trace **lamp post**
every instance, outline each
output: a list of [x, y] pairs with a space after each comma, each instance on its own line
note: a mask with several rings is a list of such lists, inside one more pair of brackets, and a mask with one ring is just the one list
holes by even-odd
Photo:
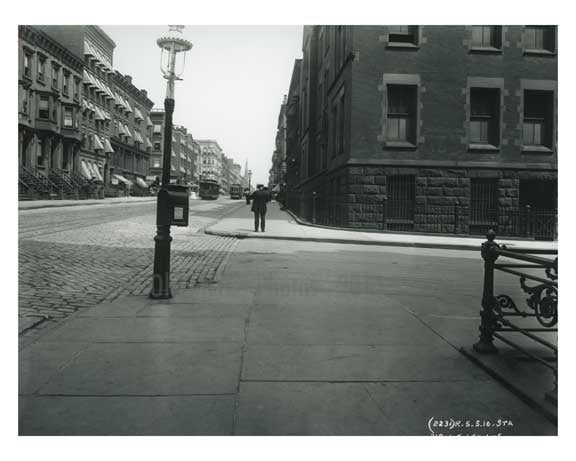
[[252, 172], [250, 169], [248, 172], [248, 187], [250, 193], [251, 191], [251, 182]]
[[[169, 32], [176, 32], [175, 36], [166, 36], [158, 39], [157, 44], [161, 49], [161, 69], [163, 76], [167, 81], [166, 97], [164, 102], [165, 114], [162, 182], [157, 203], [157, 233], [154, 239], [155, 243], [153, 286], [149, 296], [155, 299], [167, 299], [172, 297], [170, 286], [170, 249], [172, 238], [170, 234], [170, 224], [165, 222], [161, 217], [165, 211], [161, 208], [167, 205], [161, 201], [162, 191], [168, 188], [170, 184], [172, 129], [172, 121], [175, 103], [174, 99], [175, 81], [181, 79], [185, 63], [185, 53], [192, 48], [192, 43], [180, 37], [184, 26], [169, 26]], [[176, 63], [178, 52], [184, 55], [181, 72], [176, 75]], [[166, 62], [163, 60], [166, 55]]]

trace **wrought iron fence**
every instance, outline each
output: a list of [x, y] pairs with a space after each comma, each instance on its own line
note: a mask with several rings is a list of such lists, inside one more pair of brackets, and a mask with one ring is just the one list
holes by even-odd
[[421, 204], [411, 200], [383, 200], [373, 203], [347, 203], [317, 194], [312, 199], [311, 213], [308, 220], [313, 223], [327, 226], [357, 228], [398, 232], [414, 232], [484, 236], [489, 229], [494, 229], [500, 236], [553, 240], [557, 240], [557, 210], [533, 208], [529, 206], [519, 207], [488, 207], [484, 210], [475, 203], [475, 206], [455, 204], [439, 205]]
[[[497, 349], [493, 343], [495, 338], [519, 351], [552, 371], [555, 378], [555, 388], [546, 393], [547, 398], [557, 401], [557, 345], [544, 338], [542, 333], [557, 333], [558, 315], [558, 263], [557, 250], [531, 250], [509, 249], [495, 242], [495, 232], [491, 230], [487, 234], [487, 241], [482, 245], [481, 252], [484, 263], [484, 283], [481, 314], [480, 339], [473, 347], [476, 352], [483, 354], [496, 353]], [[494, 276], [495, 270], [518, 277], [521, 290], [529, 295], [524, 307], [514, 301], [509, 294], [494, 295]], [[551, 351], [552, 357], [537, 355], [532, 351], [510, 339], [509, 333], [520, 334], [539, 344], [546, 350]], [[519, 318], [534, 320], [527, 325], [512, 321]], [[507, 259], [503, 262], [495, 263], [501, 257]]]

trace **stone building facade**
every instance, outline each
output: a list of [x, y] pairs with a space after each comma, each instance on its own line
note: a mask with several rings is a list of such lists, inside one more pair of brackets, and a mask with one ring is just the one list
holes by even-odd
[[[149, 157], [152, 147], [149, 139], [152, 127], [148, 115], [154, 103], [147, 98], [147, 92], [134, 87], [131, 76], [121, 74], [113, 69], [114, 42], [102, 29], [95, 25], [73, 26], [38, 25], [34, 26], [22, 26], [19, 30], [49, 46], [50, 52], [31, 53], [30, 45], [22, 55], [22, 67], [33, 74], [39, 88], [36, 118], [45, 134], [48, 127], [59, 132], [60, 143], [43, 136], [40, 143], [36, 142], [43, 154], [38, 157], [41, 161], [28, 162], [31, 171], [21, 169], [20, 182], [44, 176], [42, 180], [61, 195], [84, 195], [82, 191], [89, 188], [95, 196], [126, 194], [138, 191], [147, 192], [145, 178], [149, 172]], [[20, 163], [28, 160], [29, 141], [22, 137], [21, 151], [26, 152]], [[22, 97], [27, 95], [22, 89], [32, 81], [25, 77], [19, 87]]]
[[269, 174], [269, 179], [268, 183], [270, 190], [278, 189], [280, 187], [284, 187], [286, 180], [285, 176], [286, 170], [286, 119], [287, 95], [285, 95], [279, 111], [276, 136], [275, 141], [275, 149], [272, 158], [272, 165]]
[[[200, 147], [193, 137], [184, 126], [174, 125], [172, 130], [171, 159], [171, 168], [170, 179], [171, 183], [190, 186], [194, 188], [198, 187], [198, 158], [200, 154]], [[151, 132], [152, 146], [152, 150], [150, 162], [150, 176], [161, 178], [163, 166], [164, 130], [164, 118], [165, 114], [163, 110], [159, 109], [151, 111], [151, 120], [152, 128]]]
[[[72, 52], [42, 31], [29, 26], [18, 26], [18, 52], [18, 125], [19, 191], [21, 195], [31, 197], [38, 194], [60, 197], [64, 194], [73, 196], [76, 192], [73, 187], [61, 187], [60, 177], [73, 175], [79, 171], [82, 140], [81, 119], [83, 94], [82, 79], [84, 64], [80, 56]], [[76, 180], [81, 181], [82, 177], [76, 174]]]
[[301, 158], [300, 149], [300, 106], [299, 102], [300, 98], [300, 72], [302, 61], [301, 59], [296, 59], [294, 65], [287, 97], [286, 114], [286, 194], [287, 206], [299, 215], [300, 209], [300, 162]]
[[[334, 225], [402, 231], [423, 231], [479, 234], [491, 227], [504, 234], [529, 233], [524, 224], [533, 213], [542, 213], [542, 220], [550, 224], [557, 206], [557, 33], [553, 26], [309, 26], [304, 29], [302, 67], [300, 79], [300, 139], [299, 178], [291, 177], [291, 186], [300, 190], [299, 213], [307, 219]], [[289, 117], [287, 131], [293, 133], [295, 120]]]
[[223, 150], [215, 140], [197, 140], [201, 150], [200, 175], [200, 181], [205, 180], [214, 180], [221, 184], [222, 182], [222, 173], [223, 169], [222, 164], [223, 154]]

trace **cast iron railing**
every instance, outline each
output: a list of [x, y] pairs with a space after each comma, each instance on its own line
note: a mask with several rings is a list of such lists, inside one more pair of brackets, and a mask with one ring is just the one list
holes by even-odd
[[[497, 353], [497, 349], [493, 343], [495, 338], [526, 355], [531, 359], [550, 369], [555, 376], [555, 388], [546, 393], [546, 398], [557, 400], [557, 345], [542, 337], [542, 333], [557, 333], [558, 315], [558, 250], [535, 250], [509, 249], [495, 242], [495, 232], [491, 229], [487, 234], [487, 241], [482, 244], [481, 253], [484, 260], [484, 284], [483, 288], [480, 333], [480, 339], [473, 347], [476, 352], [483, 354]], [[518, 304], [507, 294], [494, 295], [494, 271], [498, 271], [518, 277], [521, 289], [528, 295], [525, 308]], [[525, 347], [510, 339], [508, 333], [520, 334], [539, 344], [553, 353], [553, 357], [544, 357], [536, 355]], [[511, 320], [516, 318], [531, 319], [529, 326], [521, 325]], [[507, 258], [496, 263], [499, 258]]]
[[346, 203], [331, 196], [318, 193], [310, 196], [310, 205], [307, 213], [301, 217], [315, 224], [338, 227], [358, 228], [396, 232], [413, 232], [483, 236], [491, 228], [503, 237], [513, 237], [548, 240], [557, 240], [557, 210], [537, 208], [527, 205], [519, 207], [503, 207], [483, 210], [469, 205], [453, 204], [438, 205], [404, 200], [376, 200], [370, 203], [360, 202]]

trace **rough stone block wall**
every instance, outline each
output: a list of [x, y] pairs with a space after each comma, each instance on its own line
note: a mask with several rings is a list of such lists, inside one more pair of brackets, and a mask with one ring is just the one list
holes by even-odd
[[332, 189], [328, 182], [330, 178], [320, 178], [306, 187], [301, 198], [302, 208], [301, 216], [312, 222], [312, 214], [313, 190], [317, 193], [316, 210], [318, 219], [324, 219], [324, 224], [340, 227], [385, 230], [399, 230], [392, 225], [385, 225], [386, 215], [385, 203], [387, 199], [387, 177], [397, 175], [413, 175], [415, 179], [415, 201], [413, 225], [401, 230], [427, 233], [468, 234], [470, 230], [469, 224], [471, 200], [471, 178], [492, 178], [498, 180], [498, 234], [503, 235], [517, 235], [525, 219], [519, 206], [520, 192], [520, 179], [541, 178], [543, 173], [512, 170], [501, 171], [484, 169], [383, 167], [375, 166], [350, 166], [339, 172], [335, 179], [346, 179], [337, 189]]

